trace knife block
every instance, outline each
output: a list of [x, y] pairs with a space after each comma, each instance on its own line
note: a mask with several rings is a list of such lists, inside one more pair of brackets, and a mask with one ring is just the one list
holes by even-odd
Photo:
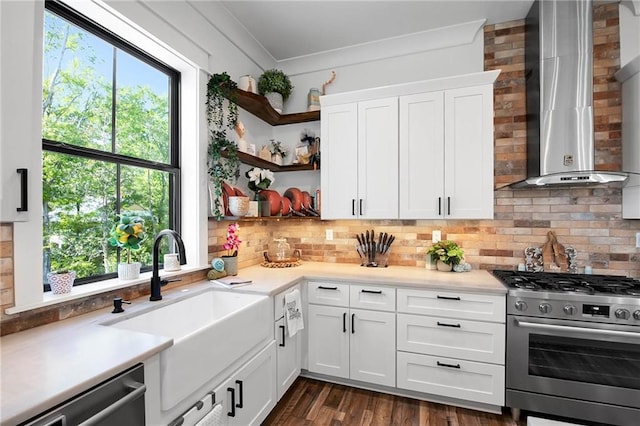
[[375, 256], [370, 260], [366, 254], [363, 255], [358, 249], [358, 247], [356, 244], [356, 249], [360, 256], [360, 266], [371, 267], [387, 267], [390, 254], [390, 248], [384, 253], [375, 252]]

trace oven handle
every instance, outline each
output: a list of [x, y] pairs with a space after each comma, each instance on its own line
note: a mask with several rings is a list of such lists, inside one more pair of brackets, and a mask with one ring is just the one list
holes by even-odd
[[608, 330], [593, 328], [588, 328], [567, 326], [550, 324], [533, 323], [514, 319], [518, 327], [542, 330], [553, 330], [575, 332], [581, 332], [591, 334], [596, 334], [608, 336], [620, 336], [638, 338], [639, 334], [636, 332], [632, 332], [613, 330]]

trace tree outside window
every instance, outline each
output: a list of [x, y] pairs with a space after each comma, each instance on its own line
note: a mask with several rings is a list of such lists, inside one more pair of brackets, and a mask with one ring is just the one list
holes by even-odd
[[135, 256], [144, 266], [150, 266], [154, 234], [165, 228], [177, 229], [179, 214], [177, 190], [180, 177], [177, 136], [177, 93], [179, 74], [142, 53], [59, 4], [48, 2], [45, 15], [42, 119], [43, 125], [43, 217], [44, 277], [50, 271], [69, 269], [76, 270], [78, 284], [114, 277], [121, 256], [119, 250], [108, 243], [109, 232], [119, 214], [128, 211], [142, 212], [149, 237]]

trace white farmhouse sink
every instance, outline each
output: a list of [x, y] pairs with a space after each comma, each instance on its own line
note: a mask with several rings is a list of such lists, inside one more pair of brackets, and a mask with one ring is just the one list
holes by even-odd
[[272, 338], [272, 331], [269, 319], [273, 317], [268, 296], [209, 290], [198, 294], [171, 302], [133, 316], [104, 324], [113, 327], [169, 337], [173, 338], [173, 346], [160, 353], [161, 388], [162, 409], [167, 411], [225, 369], [242, 355], [265, 340]]

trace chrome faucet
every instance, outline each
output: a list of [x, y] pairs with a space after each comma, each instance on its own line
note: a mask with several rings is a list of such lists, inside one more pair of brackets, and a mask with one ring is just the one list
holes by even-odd
[[166, 229], [161, 231], [156, 235], [153, 247], [153, 257], [152, 276], [150, 284], [151, 286], [151, 290], [150, 301], [157, 301], [162, 300], [161, 287], [172, 281], [179, 281], [179, 279], [169, 280], [159, 278], [159, 247], [161, 239], [165, 235], [171, 236], [178, 245], [180, 265], [186, 264], [186, 257], [185, 248], [181, 236], [175, 231], [170, 229]]

